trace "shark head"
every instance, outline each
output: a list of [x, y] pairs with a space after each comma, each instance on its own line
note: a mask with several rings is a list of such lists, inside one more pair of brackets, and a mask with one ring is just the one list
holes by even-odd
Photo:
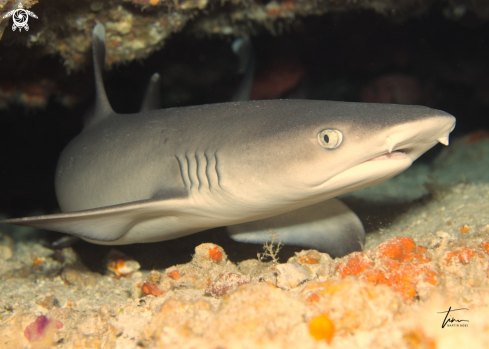
[[421, 106], [414, 106], [316, 101], [284, 100], [276, 101], [255, 102], [254, 108], [246, 115], [245, 121], [234, 124], [233, 138], [223, 142], [228, 147], [219, 150], [222, 185], [229, 188], [236, 200], [255, 201], [258, 210], [262, 209], [262, 205], [296, 207], [308, 205], [354, 190], [380, 183], [407, 169], [419, 156], [438, 143], [448, 144], [448, 136], [455, 126], [455, 118], [448, 113]]

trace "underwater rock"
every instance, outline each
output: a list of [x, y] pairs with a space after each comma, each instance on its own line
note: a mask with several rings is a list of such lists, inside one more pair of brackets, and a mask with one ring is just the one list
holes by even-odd
[[7, 260], [11, 258], [12, 258], [13, 254], [12, 249], [8, 246], [4, 245], [0, 245], [0, 260]]
[[[371, 10], [389, 17], [396, 21], [401, 21], [427, 13], [437, 0], [423, 1], [404, 0], [400, 1], [385, 0], [340, 2], [333, 0], [319, 2], [311, 0], [297, 1], [293, 0], [264, 2], [256, 0], [247, 1], [189, 0], [166, 1], [156, 0], [113, 0], [105, 1], [95, 0], [81, 1], [3, 0], [0, 4], [0, 38], [11, 22], [12, 18], [2, 18], [5, 14], [18, 8], [19, 3], [37, 15], [38, 19], [30, 18], [28, 36], [20, 35], [9, 38], [14, 42], [29, 46], [40, 45], [44, 47], [44, 54], [60, 54], [68, 70], [80, 69], [89, 63], [90, 42], [91, 30], [96, 22], [104, 23], [107, 30], [107, 61], [109, 65], [144, 58], [162, 47], [165, 41], [171, 34], [186, 30], [200, 37], [213, 35], [230, 36], [248, 36], [263, 27], [276, 35], [292, 25], [299, 16], [316, 16], [331, 12], [354, 10]], [[489, 3], [484, 0], [445, 2], [442, 8], [445, 17], [457, 21], [470, 12], [483, 19], [489, 19]], [[191, 21], [193, 25], [187, 29], [186, 24]]]
[[217, 279], [210, 283], [208, 285], [206, 289], [206, 293], [210, 294], [216, 297], [221, 297], [234, 290], [238, 288], [239, 286], [250, 283], [250, 277], [246, 276], [236, 273], [224, 273], [219, 275]]
[[331, 280], [319, 283], [315, 282], [309, 283], [301, 292], [308, 305], [308, 315], [312, 317], [318, 316], [326, 313], [335, 325], [337, 335], [341, 336], [358, 331], [363, 330], [367, 331], [384, 325], [401, 313], [404, 307], [401, 297], [389, 288], [384, 286], [374, 286], [370, 284], [362, 282], [356, 278], [350, 277], [346, 279], [337, 281]]
[[65, 268], [64, 268], [61, 274], [61, 278], [70, 285], [74, 285], [79, 287], [83, 287], [92, 286], [96, 285], [100, 275], [89, 271], [85, 268], [78, 266], [70, 266]]
[[128, 276], [140, 269], [140, 264], [136, 261], [130, 257], [119, 251], [115, 249], [111, 249], [107, 258], [107, 269], [113, 272], [118, 276]]
[[296, 252], [294, 257], [289, 258], [288, 263], [294, 263], [299, 264], [303, 266], [315, 277], [325, 276], [330, 274], [333, 263], [333, 259], [329, 255], [325, 253], [321, 253], [316, 250], [304, 250], [300, 252]]
[[[436, 314], [451, 305], [470, 306], [471, 338], [479, 344], [487, 339], [487, 333], [478, 329], [487, 326], [487, 313], [489, 257], [489, 225], [478, 227], [473, 226], [451, 241], [438, 236], [432, 246], [424, 247], [410, 237], [398, 237], [386, 240], [375, 248], [333, 260], [326, 254], [314, 250], [300, 251], [285, 264], [247, 260], [237, 266], [228, 260], [222, 247], [209, 243], [196, 246], [196, 254], [189, 263], [172, 266], [163, 271], [135, 272], [131, 278], [97, 275], [90, 279], [91, 272], [66, 266], [59, 277], [46, 277], [41, 274], [35, 284], [29, 279], [13, 278], [0, 283], [0, 309], [8, 310], [0, 314], [1, 319], [11, 319], [0, 324], [0, 345], [6, 344], [6, 338], [14, 338], [19, 347], [35, 341], [59, 342], [59, 348], [88, 347], [103, 343], [109, 347], [132, 345], [134, 340], [146, 347], [174, 346], [181, 348], [201, 348], [257, 346], [292, 348], [320, 348], [327, 344], [335, 347], [384, 348], [383, 343], [394, 341], [405, 344], [406, 349], [414, 342], [440, 346], [447, 334], [437, 331], [443, 319]], [[272, 272], [278, 274], [276, 279], [263, 280]], [[458, 332], [457, 336], [467, 337], [467, 332]], [[419, 321], [429, 324], [420, 329]], [[35, 251], [35, 245], [28, 245]]]
[[227, 261], [227, 256], [224, 251], [222, 247], [211, 243], [206, 243], [200, 245], [196, 247], [195, 252], [196, 252], [192, 260], [194, 264], [200, 267], [210, 267], [214, 265], [224, 265]]
[[289, 290], [298, 286], [302, 283], [312, 278], [312, 276], [308, 269], [302, 265], [293, 263], [287, 263], [285, 264], [279, 264], [274, 267], [278, 274], [277, 277], [277, 287], [287, 290]]

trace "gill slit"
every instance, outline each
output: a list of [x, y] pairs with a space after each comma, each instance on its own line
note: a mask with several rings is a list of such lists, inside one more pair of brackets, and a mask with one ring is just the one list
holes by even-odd
[[207, 150], [200, 155], [196, 153], [190, 154], [185, 153], [185, 160], [183, 156], [174, 155], [174, 156], [178, 163], [181, 178], [185, 187], [188, 192], [195, 188], [199, 191], [207, 186], [210, 192], [217, 188], [223, 189], [222, 186], [222, 175], [220, 171], [220, 160], [216, 151], [213, 154], [214, 159]]
[[204, 156], [206, 160], [206, 163], [205, 174], [208, 182], [209, 190], [212, 192], [213, 189], [211, 180], [210, 171], [211, 170], [210, 165], [209, 157], [208, 156], [207, 151], [208, 150], [204, 151]]
[[188, 167], [187, 169], [185, 168], [186, 162], [184, 165], [184, 163], [176, 154], [175, 157], [179, 165], [181, 177], [184, 184], [186, 190], [189, 191], [190, 189], [190, 181], [188, 177]]
[[214, 152], [215, 162], [215, 170], [217, 177], [217, 181], [218, 185], [222, 190], [221, 181], [221, 176], [219, 172], [219, 161], [217, 152]]

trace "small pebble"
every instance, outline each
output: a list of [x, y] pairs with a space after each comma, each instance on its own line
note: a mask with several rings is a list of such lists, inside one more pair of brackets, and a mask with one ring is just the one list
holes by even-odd
[[305, 281], [310, 280], [312, 277], [311, 273], [309, 272], [307, 268], [301, 265], [293, 263], [287, 263], [283, 264], [279, 264], [275, 266], [275, 269], [278, 273], [277, 278], [277, 287], [287, 290], [291, 289], [296, 287]]

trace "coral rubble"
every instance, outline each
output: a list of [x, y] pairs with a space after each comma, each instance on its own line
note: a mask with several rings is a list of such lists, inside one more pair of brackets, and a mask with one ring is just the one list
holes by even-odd
[[[0, 345], [21, 347], [40, 342], [47, 347], [55, 343], [60, 348], [100, 346], [111, 347], [145, 347], [156, 348], [172, 345], [181, 348], [250, 347], [284, 347], [324, 348], [327, 343], [334, 347], [384, 348], [383, 343], [398, 342], [401, 348], [413, 348], [412, 343], [422, 343], [426, 348], [443, 347], [447, 337], [462, 340], [470, 338], [477, 346], [489, 342], [487, 331], [480, 331], [489, 325], [486, 317], [489, 295], [489, 229], [486, 225], [473, 234], [471, 239], [439, 237], [427, 247], [419, 246], [413, 238], [399, 237], [389, 239], [373, 249], [332, 260], [328, 255], [315, 250], [301, 251], [285, 263], [263, 262], [248, 259], [237, 264], [230, 262], [221, 246], [209, 243], [198, 245], [190, 263], [172, 266], [163, 272], [153, 270], [145, 276], [135, 269], [132, 273], [97, 275], [83, 268], [69, 247], [59, 253], [49, 254], [37, 244], [14, 243], [6, 236], [2, 237], [0, 246], [16, 252], [2, 254], [1, 286]], [[464, 332], [451, 332], [443, 329], [449, 322], [443, 320], [445, 311], [455, 307], [471, 310], [466, 313], [452, 313], [451, 319], [471, 319]], [[63, 269], [60, 276], [54, 276], [52, 266]], [[31, 277], [19, 278], [24, 274], [36, 277], [36, 283]]]

